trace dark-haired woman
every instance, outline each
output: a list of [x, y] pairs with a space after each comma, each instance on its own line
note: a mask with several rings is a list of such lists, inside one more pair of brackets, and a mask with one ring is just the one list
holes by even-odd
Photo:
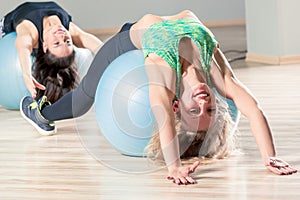
[[[3, 17], [0, 24], [1, 37], [5, 37], [6, 34], [13, 32], [17, 33], [16, 43], [19, 59], [23, 74], [24, 81], [33, 98], [37, 99], [44, 95], [47, 96], [49, 101], [54, 102], [67, 92], [76, 87], [79, 82], [79, 77], [74, 62], [75, 56], [74, 45], [81, 48], [86, 48], [94, 52], [103, 44], [97, 37], [85, 32], [73, 23], [72, 18], [64, 9], [54, 2], [25, 2], [20, 5]], [[32, 65], [31, 55], [35, 55], [35, 61]], [[38, 53], [33, 54], [34, 51]]]

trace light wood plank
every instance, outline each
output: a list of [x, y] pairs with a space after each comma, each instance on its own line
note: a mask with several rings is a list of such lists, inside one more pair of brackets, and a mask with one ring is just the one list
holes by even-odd
[[[186, 186], [177, 186], [166, 179], [167, 169], [153, 166], [152, 171], [138, 174], [133, 172], [144, 169], [148, 163], [146, 159], [140, 158], [133, 158], [121, 155], [114, 151], [101, 135], [96, 124], [92, 111], [84, 117], [76, 120], [69, 120], [57, 123], [58, 131], [56, 135], [49, 137], [40, 136], [20, 115], [18, 111], [8, 111], [0, 106], [0, 164], [0, 199], [121, 199], [223, 199], [300, 199], [300, 178], [299, 173], [289, 176], [277, 176], [267, 171], [262, 164], [257, 147], [251, 134], [247, 120], [242, 117], [239, 124], [239, 143], [243, 154], [202, 166], [193, 174], [198, 184]], [[300, 65], [291, 65], [289, 66], [264, 66], [249, 68], [240, 68], [235, 71], [240, 80], [248, 86], [260, 101], [270, 121], [274, 134], [278, 155], [299, 169], [300, 165], [300, 131], [300, 105], [299, 101], [300, 95]], [[98, 160], [94, 158], [93, 152], [89, 152], [82, 140], [82, 135], [89, 132], [99, 133], [99, 142], [94, 147], [98, 153]]]

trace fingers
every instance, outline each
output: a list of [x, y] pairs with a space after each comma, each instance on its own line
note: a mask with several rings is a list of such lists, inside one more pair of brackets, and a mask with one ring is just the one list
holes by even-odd
[[287, 175], [292, 174], [297, 172], [297, 170], [293, 168], [288, 166], [289, 167], [283, 167], [278, 169], [282, 172], [283, 175]]
[[37, 93], [36, 88], [43, 90], [47, 89], [46, 88], [45, 86], [39, 83], [33, 78], [32, 81], [33, 81], [32, 88], [30, 91], [30, 92], [32, 96], [32, 98], [34, 98], [35, 100]]
[[32, 79], [33, 83], [35, 87], [41, 89], [41, 90], [45, 90], [47, 88], [45, 86], [41, 84], [36, 80], [33, 78]]
[[200, 164], [200, 161], [195, 161], [197, 162], [193, 162], [195, 163], [190, 167], [189, 168], [189, 173], [193, 173]]
[[272, 172], [276, 174], [281, 175], [281, 171], [277, 168], [275, 168], [271, 166], [267, 166], [268, 169]]
[[295, 173], [297, 173], [298, 170], [289, 166], [290, 167], [286, 167], [288, 168], [290, 172]]
[[39, 84], [40, 85], [36, 85], [36, 87], [42, 90], [45, 90], [47, 88], [43, 85]]
[[174, 183], [178, 185], [181, 185], [194, 184], [197, 182], [192, 178], [190, 176], [186, 177], [176, 177], [176, 178], [168, 176], [167, 178], [170, 180], [173, 180], [173, 184]]
[[35, 89], [32, 89], [29, 91], [33, 99], [34, 98], [35, 100], [36, 96], [37, 93]]
[[267, 166], [268, 169], [274, 173], [280, 175], [289, 175], [297, 172], [297, 169], [290, 167], [279, 167]]
[[40, 84], [33, 78], [28, 78], [24, 79], [26, 86], [32, 97], [32, 98], [36, 98], [36, 94], [37, 94], [36, 88], [42, 89], [42, 90], [46, 89], [45, 86], [44, 86]]
[[167, 177], [169, 180], [173, 180], [173, 182], [179, 185], [183, 184], [185, 185], [190, 184], [194, 184], [197, 182], [194, 179], [189, 176], [189, 174], [193, 173], [199, 165], [200, 163], [201, 162], [197, 161], [192, 164], [192, 165], [185, 167], [180, 168], [180, 170], [176, 173], [172, 173]]
[[188, 176], [187, 178], [186, 176], [187, 181], [191, 184], [195, 184], [196, 182], [194, 179]]
[[34, 84], [30, 83], [28, 84], [26, 84], [28, 90], [33, 98], [35, 98], [37, 93], [36, 89], [35, 88]]
[[32, 98], [35, 99], [36, 98], [36, 94], [32, 94]]
[[35, 82], [35, 87], [36, 87], [42, 90], [45, 90], [47, 88], [45, 86], [37, 82]]

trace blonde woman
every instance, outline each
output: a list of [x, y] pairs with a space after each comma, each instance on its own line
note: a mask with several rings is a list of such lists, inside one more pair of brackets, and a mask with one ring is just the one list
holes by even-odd
[[[21, 105], [21, 114], [41, 132], [53, 134], [55, 130], [53, 121], [77, 117], [86, 113], [93, 104], [98, 82], [107, 66], [120, 55], [131, 50], [140, 49], [144, 50], [146, 70], [151, 83], [149, 87], [150, 93], [150, 102], [159, 128], [159, 148], [168, 169], [168, 178], [177, 184], [192, 184], [196, 182], [190, 175], [200, 165], [198, 161], [190, 165], [181, 165], [179, 140], [176, 131], [176, 122], [175, 113], [179, 115], [181, 129], [187, 132], [200, 133], [199, 141], [201, 142], [201, 132], [206, 134], [202, 147], [196, 147], [196, 152], [200, 152], [201, 156], [223, 156], [230, 151], [230, 134], [225, 129], [228, 124], [226, 106], [220, 106], [219, 98], [214, 92], [214, 87], [220, 95], [232, 100], [238, 108], [250, 121], [252, 131], [261, 153], [263, 163], [268, 169], [276, 174], [290, 174], [298, 171], [282, 160], [277, 158], [269, 125], [265, 116], [257, 101], [249, 91], [236, 77], [226, 59], [218, 47], [218, 43], [211, 32], [202, 24], [191, 11], [184, 11], [176, 15], [160, 17], [153, 15], [146, 15], [137, 22], [132, 24], [125, 24], [119, 33], [110, 39], [98, 52], [86, 75], [78, 88], [64, 96], [57, 102], [52, 105], [48, 104], [45, 97], [38, 102], [30, 97], [23, 98]], [[211, 130], [219, 130], [217, 134], [212, 134]], [[157, 148], [152, 148], [154, 155]], [[214, 143], [218, 140], [219, 145], [209, 143]]]

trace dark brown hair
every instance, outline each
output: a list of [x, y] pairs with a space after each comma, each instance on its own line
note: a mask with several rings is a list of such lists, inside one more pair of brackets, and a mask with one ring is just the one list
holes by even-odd
[[38, 99], [44, 95], [48, 97], [46, 98], [52, 103], [56, 102], [60, 98], [65, 94], [79, 85], [79, 76], [76, 67], [74, 63], [75, 57], [75, 51], [73, 50], [72, 54], [68, 56], [64, 57], [56, 57], [48, 50], [44, 54], [43, 48], [39, 48], [36, 55], [36, 59], [34, 63], [34, 71], [33, 75], [35, 79], [46, 87], [46, 90], [42, 90], [38, 89], [37, 91], [37, 95], [36, 99]]

